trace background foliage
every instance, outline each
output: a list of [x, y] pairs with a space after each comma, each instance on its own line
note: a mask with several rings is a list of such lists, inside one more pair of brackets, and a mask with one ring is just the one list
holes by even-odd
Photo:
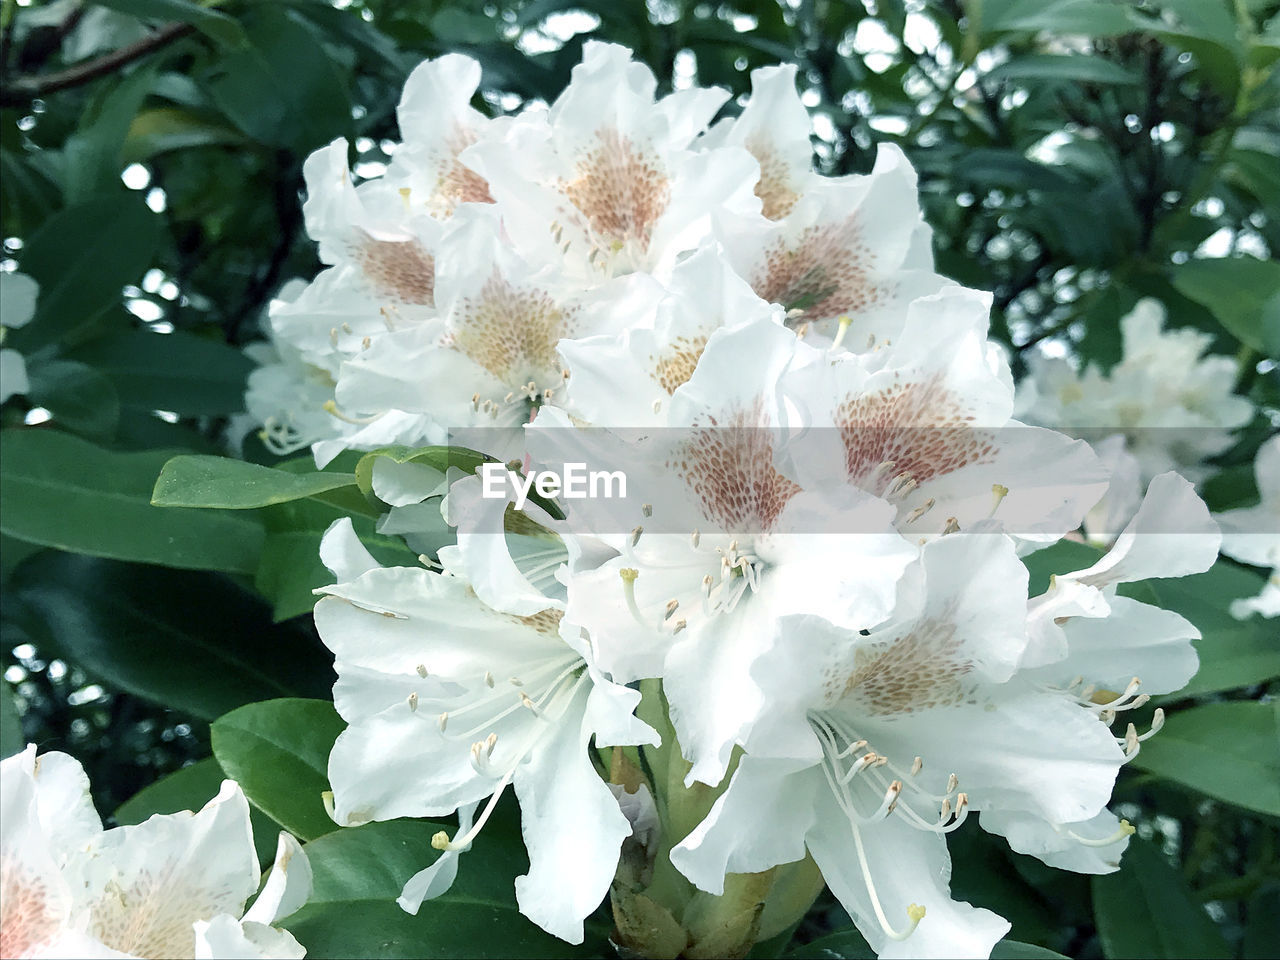
[[[241, 779], [269, 848], [273, 820], [309, 842], [317, 895], [289, 924], [313, 955], [449, 956], [484, 949], [484, 929], [512, 930], [493, 951], [562, 957], [566, 949], [515, 914], [510, 885], [524, 855], [513, 820], [483, 836], [452, 893], [411, 918], [392, 903], [403, 881], [427, 862], [434, 823], [398, 822], [338, 831], [319, 804], [328, 747], [341, 725], [327, 702], [332, 662], [305, 615], [325, 574], [315, 552], [323, 529], [348, 513], [386, 563], [412, 556], [372, 528], [379, 510], [352, 455], [317, 479], [307, 457], [280, 464], [249, 434], [242, 455], [281, 469], [252, 476], [215, 473], [206, 500], [163, 509], [150, 503], [157, 476], [172, 455], [222, 453], [252, 365], [240, 348], [260, 337], [265, 304], [287, 278], [313, 276], [319, 265], [300, 224], [301, 160], [334, 137], [350, 137], [358, 175], [376, 174], [397, 137], [393, 112], [406, 74], [421, 58], [462, 50], [484, 64], [481, 108], [500, 114], [557, 94], [588, 37], [625, 43], [656, 71], [662, 90], [697, 82], [747, 92], [750, 68], [783, 60], [798, 61], [824, 173], [868, 171], [878, 142], [899, 142], [916, 166], [941, 272], [994, 294], [993, 334], [1020, 358], [1043, 343], [1106, 367], [1119, 359], [1118, 319], [1143, 295], [1164, 300], [1172, 324], [1213, 332], [1213, 351], [1238, 357], [1238, 386], [1261, 410], [1204, 489], [1214, 510], [1256, 500], [1249, 463], [1280, 408], [1280, 79], [1280, 4], [1271, 0], [835, 0], [432, 2], [428, 0], [116, 0], [0, 5], [0, 226], [5, 267], [33, 275], [41, 289], [36, 320], [5, 339], [26, 356], [32, 388], [2, 408], [3, 752], [29, 740], [84, 761], [103, 809], [122, 823], [205, 802], [224, 771]], [[1259, 592], [1258, 573], [1223, 560], [1205, 575], [1144, 588], [1200, 626], [1202, 670], [1186, 691], [1164, 700], [1170, 723], [1123, 774], [1115, 800], [1140, 831], [1119, 873], [1090, 881], [1013, 854], [973, 826], [952, 836], [956, 896], [995, 908], [1014, 922], [1006, 956], [1264, 957], [1280, 944], [1280, 649], [1274, 625], [1228, 617], [1229, 599]], [[758, 947], [762, 956], [868, 955], [837, 906], [822, 899], [795, 935]], [[608, 916], [600, 914], [581, 955], [607, 955]], [[1041, 579], [1068, 544], [1032, 564]]]

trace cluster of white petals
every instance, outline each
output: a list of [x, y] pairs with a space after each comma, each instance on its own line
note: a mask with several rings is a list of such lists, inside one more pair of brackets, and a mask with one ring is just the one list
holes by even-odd
[[1233, 392], [1237, 377], [1237, 360], [1223, 355], [1204, 355], [1214, 336], [1195, 329], [1164, 330], [1165, 310], [1159, 300], [1143, 299], [1121, 321], [1122, 359], [1105, 374], [1093, 363], [1078, 371], [1068, 359], [1031, 354], [1029, 376], [1020, 383], [1019, 409], [1024, 419], [1095, 442], [1116, 434], [1123, 435], [1128, 453], [1136, 458], [1144, 484], [1159, 473], [1175, 470], [1197, 483], [1208, 473], [1203, 461], [1227, 450], [1236, 441], [1231, 432], [1249, 422], [1255, 412], [1251, 401]]
[[[238, 785], [229, 779], [202, 811], [153, 816], [141, 824], [104, 829], [89, 797], [89, 782], [78, 762], [62, 752], [37, 753], [34, 744], [0, 763], [0, 956], [18, 958], [245, 958], [303, 958], [306, 952], [289, 932], [271, 925], [301, 907], [311, 893], [311, 868], [301, 847], [288, 833], [280, 833], [275, 862], [262, 890], [246, 800]], [[257, 894], [247, 913], [244, 904]]]
[[[745, 110], [711, 126], [728, 93], [696, 88], [657, 98], [654, 75], [621, 47], [589, 42], [567, 88], [550, 106], [489, 120], [469, 107], [481, 71], [455, 54], [422, 64], [410, 77], [398, 113], [403, 139], [383, 177], [355, 185], [340, 141], [309, 158], [306, 221], [327, 267], [304, 291], [273, 306], [274, 384], [255, 383], [265, 432], [280, 451], [310, 445], [321, 464], [343, 449], [440, 442], [449, 432], [487, 427], [485, 454], [525, 464], [577, 442], [587, 460], [621, 450], [650, 465], [641, 508], [623, 525], [591, 503], [511, 503], [419, 463], [376, 460], [372, 489], [392, 509], [380, 529], [423, 536], [445, 515], [457, 534], [430, 569], [379, 566], [343, 521], [330, 528], [321, 551], [336, 580], [315, 609], [320, 636], [336, 655], [335, 705], [348, 724], [329, 760], [337, 823], [459, 814], [459, 831], [436, 836], [440, 857], [406, 886], [399, 902], [410, 912], [446, 889], [508, 784], [519, 798], [531, 868], [516, 883], [521, 910], [542, 927], [574, 943], [611, 885], [625, 842], [647, 844], [686, 788], [719, 797], [698, 826], [653, 843], [698, 890], [719, 895], [729, 874], [757, 873], [809, 857], [881, 956], [986, 956], [1010, 925], [996, 914], [951, 899], [946, 836], [976, 810], [982, 827], [1053, 866], [1095, 874], [1116, 869], [1131, 828], [1106, 810], [1118, 771], [1150, 734], [1123, 719], [1155, 693], [1176, 690], [1196, 671], [1195, 628], [1177, 615], [1116, 594], [1117, 583], [1206, 570], [1218, 552], [1218, 529], [1188, 482], [1164, 470], [1179, 457], [1138, 446], [1151, 487], [1107, 555], [1030, 597], [1024, 556], [1076, 531], [1107, 488], [1109, 469], [1083, 439], [1017, 421], [1009, 366], [987, 338], [989, 298], [937, 275], [910, 165], [896, 148], [882, 146], [870, 174], [828, 179], [812, 172], [808, 121], [790, 66], [757, 70]], [[1039, 422], [1089, 427], [1203, 426], [1226, 432], [1249, 414], [1220, 390], [1221, 372], [1195, 335], [1159, 334], [1160, 318], [1145, 307], [1124, 322], [1129, 359], [1108, 377], [1044, 371]], [[684, 776], [653, 784], [657, 813], [608, 782], [606, 748], [640, 758], [678, 750]], [[668, 742], [636, 716], [658, 685]], [[1104, 407], [1074, 424], [1072, 390]], [[1223, 449], [1205, 439], [1191, 462]]]
[[1231, 605], [1232, 616], [1243, 619], [1255, 613], [1269, 618], [1280, 616], [1280, 435], [1267, 440], [1259, 449], [1255, 461], [1255, 476], [1261, 502], [1255, 506], [1226, 511], [1215, 516], [1222, 532], [1222, 553], [1240, 562], [1270, 569], [1270, 576], [1258, 597], [1237, 599]]

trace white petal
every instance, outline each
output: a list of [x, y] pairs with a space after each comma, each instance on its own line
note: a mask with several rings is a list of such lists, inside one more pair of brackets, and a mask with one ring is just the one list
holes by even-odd
[[816, 817], [815, 792], [826, 788], [825, 780], [816, 767], [808, 766], [802, 761], [757, 758], [743, 755], [725, 792], [715, 802], [705, 819], [671, 850], [671, 862], [699, 888], [715, 895], [722, 895], [726, 873], [755, 873], [805, 857], [805, 837]]
[[16, 350], [5, 348], [0, 350], [0, 404], [6, 401], [12, 396], [28, 393], [30, 385], [23, 356]]
[[381, 565], [369, 553], [356, 534], [350, 518], [345, 516], [333, 522], [325, 532], [320, 545], [320, 558], [339, 583], [356, 579], [370, 570], [381, 569]]
[[[436, 898], [449, 890], [456, 878], [460, 855], [469, 850], [471, 843], [461, 848], [444, 850], [431, 865], [420, 871], [408, 880], [396, 902], [407, 912], [416, 915], [423, 901]], [[459, 825], [456, 835], [462, 836], [472, 829], [477, 803], [461, 805], [458, 810]]]
[[1216, 559], [1221, 539], [1217, 526], [1191, 483], [1174, 473], [1164, 473], [1152, 480], [1140, 509], [1105, 556], [1088, 569], [1063, 576], [1099, 588], [1112, 584], [1164, 577], [1178, 577], [1206, 571]]
[[287, 832], [280, 831], [275, 859], [262, 890], [242, 920], [269, 925], [282, 918], [290, 915], [302, 906], [311, 895], [313, 874], [307, 855], [296, 839]]
[[226, 780], [217, 796], [198, 812], [153, 816], [141, 825], [119, 827], [105, 833], [93, 849], [94, 858], [86, 865], [87, 895], [92, 904], [91, 932], [110, 947], [142, 956], [184, 956], [192, 954], [194, 935], [191, 924], [198, 920], [208, 920], [222, 913], [239, 916], [248, 897], [257, 889], [260, 872], [252, 838], [247, 801], [235, 781]]
[[[1029, 813], [1009, 811], [983, 811], [980, 818], [983, 829], [1006, 838], [1014, 852], [1035, 856], [1050, 866], [1085, 874], [1105, 874], [1118, 870], [1121, 857], [1128, 844], [1128, 833], [1121, 828], [1119, 819], [1107, 809], [1084, 822], [1056, 825]], [[1093, 842], [1114, 838], [1113, 842], [1099, 846], [1080, 842], [1080, 838]]]
[[614, 796], [586, 756], [592, 731], [584, 716], [589, 685], [584, 683], [537, 747], [527, 764], [517, 770], [514, 781], [521, 808], [522, 830], [530, 859], [530, 871], [514, 881], [521, 912], [547, 931], [571, 943], [583, 942], [583, 921], [604, 899], [614, 876], [623, 839], [631, 835], [631, 826]]
[[821, 795], [814, 827], [810, 831], [807, 845], [826, 882], [880, 958], [987, 958], [993, 946], [1010, 930], [1010, 924], [992, 912], [952, 900], [949, 889], [951, 867], [944, 836], [914, 829], [895, 816], [860, 828], [866, 864], [888, 924], [900, 932], [909, 927], [907, 908], [916, 903], [927, 910], [914, 932], [901, 942], [888, 938], [876, 916], [850, 824], [829, 795]]
[[288, 931], [274, 928], [261, 923], [235, 920], [231, 915], [221, 914], [207, 921], [197, 921], [193, 924], [195, 940], [194, 960], [298, 960], [304, 958], [307, 952]]

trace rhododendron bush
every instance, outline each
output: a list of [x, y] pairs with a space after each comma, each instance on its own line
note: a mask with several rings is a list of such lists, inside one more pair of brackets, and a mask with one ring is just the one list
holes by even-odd
[[1176, 0], [574, 4], [59, 2], [0, 6], [3, 123], [3, 707], [0, 951], [6, 957], [582, 956], [587, 957], [1260, 957], [1280, 943], [1280, 372], [1278, 5]]

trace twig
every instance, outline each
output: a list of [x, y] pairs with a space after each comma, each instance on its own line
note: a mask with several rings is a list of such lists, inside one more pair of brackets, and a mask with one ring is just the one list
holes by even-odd
[[22, 106], [34, 99], [65, 89], [82, 85], [107, 74], [193, 32], [194, 28], [190, 24], [174, 23], [162, 27], [145, 37], [94, 60], [60, 71], [37, 76], [16, 78], [0, 91], [0, 106], [11, 107]]

